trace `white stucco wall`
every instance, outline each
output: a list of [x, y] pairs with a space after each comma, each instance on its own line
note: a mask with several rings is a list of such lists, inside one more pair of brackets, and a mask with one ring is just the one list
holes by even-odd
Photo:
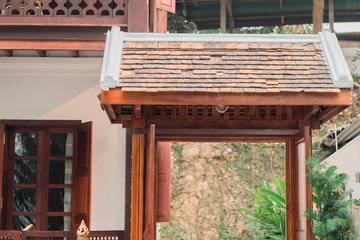
[[348, 188], [354, 190], [353, 194], [353, 198], [360, 198], [360, 183], [355, 183], [355, 173], [360, 171], [360, 136], [357, 137], [336, 152], [334, 153], [325, 160], [330, 166], [333, 165], [337, 166], [338, 170], [336, 171], [339, 173], [348, 173], [348, 181], [347, 179]]
[[342, 48], [342, 50], [343, 53], [346, 61], [352, 74], [354, 74], [360, 76], [360, 60], [354, 61], [354, 58], [357, 57], [357, 52], [360, 52], [360, 48], [358, 47], [346, 47]]
[[78, 58], [0, 57], [0, 119], [42, 119], [71, 120], [94, 121], [93, 138], [92, 198], [91, 230], [124, 230], [125, 160], [125, 131], [121, 125], [111, 124], [105, 112], [101, 110], [97, 96], [100, 92], [99, 81], [102, 58]]

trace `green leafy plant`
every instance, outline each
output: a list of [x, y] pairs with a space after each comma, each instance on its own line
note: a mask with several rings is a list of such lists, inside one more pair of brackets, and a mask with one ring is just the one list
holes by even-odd
[[356, 206], [360, 206], [360, 199], [353, 199], [353, 204]]
[[238, 208], [238, 209], [247, 213], [248, 218], [244, 220], [248, 229], [254, 230], [254, 239], [268, 239], [285, 240], [286, 216], [286, 207], [285, 203], [286, 193], [286, 186], [284, 181], [280, 179], [272, 178], [272, 180], [276, 186], [278, 190], [272, 190], [268, 182], [264, 181], [265, 188], [263, 188], [256, 190], [248, 190], [257, 197], [254, 202], [254, 211], [248, 209], [242, 208]]
[[345, 186], [345, 182], [347, 178], [347, 174], [342, 173], [338, 174], [336, 172], [336, 166], [327, 167], [325, 163], [320, 163], [318, 159], [312, 158], [306, 163], [310, 172], [308, 176], [313, 188], [313, 197], [314, 209], [308, 209], [305, 215], [307, 219], [313, 221], [313, 233], [316, 239], [323, 240], [351, 240], [355, 239], [356, 235], [353, 223], [353, 216], [351, 212], [351, 207], [353, 203], [352, 199], [350, 198], [351, 190], [346, 191]]
[[179, 240], [183, 240], [186, 236], [187, 234], [185, 227], [180, 223], [181, 222], [177, 219], [171, 223], [171, 225], [162, 225], [159, 230], [159, 231], [161, 235], [161, 239], [171, 240], [175, 239]]

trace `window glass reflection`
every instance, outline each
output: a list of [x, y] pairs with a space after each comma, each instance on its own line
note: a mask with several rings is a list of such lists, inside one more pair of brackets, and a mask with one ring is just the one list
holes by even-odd
[[20, 212], [35, 212], [36, 210], [36, 189], [34, 188], [14, 188], [13, 193], [13, 211]]
[[50, 133], [50, 156], [72, 156], [73, 154], [73, 133]]
[[36, 184], [37, 160], [15, 160], [14, 173], [14, 183], [17, 184]]
[[37, 154], [37, 146], [38, 142], [37, 133], [35, 132], [18, 132], [16, 133], [15, 134], [15, 147], [14, 151], [16, 156], [36, 156]]

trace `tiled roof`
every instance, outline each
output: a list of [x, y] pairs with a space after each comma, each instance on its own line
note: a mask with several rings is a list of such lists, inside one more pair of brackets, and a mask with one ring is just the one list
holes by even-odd
[[124, 92], [230, 92], [237, 93], [248, 92], [252, 93], [285, 92], [340, 92], [341, 88], [352, 88], [352, 78], [343, 56], [335, 35], [327, 31], [314, 35], [280, 35], [204, 34], [167, 34], [127, 33], [121, 32], [119, 28], [113, 27], [112, 31], [108, 33], [104, 55], [104, 60], [100, 82], [102, 89], [119, 88]]
[[196, 42], [183, 42], [177, 42], [125, 42], [123, 47], [119, 87], [124, 91], [142, 91], [149, 92], [172, 91], [197, 92], [252, 92], [256, 93], [277, 92], [340, 92], [339, 88], [335, 87], [332, 83], [328, 68], [324, 60], [319, 43], [256, 43], [206, 42], [202, 43]]

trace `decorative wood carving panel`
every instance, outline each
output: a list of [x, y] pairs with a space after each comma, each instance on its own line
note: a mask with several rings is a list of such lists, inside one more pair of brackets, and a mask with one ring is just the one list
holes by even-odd
[[[52, 22], [59, 24], [60, 19], [72, 17], [81, 18], [86, 18], [87, 20], [96, 18], [99, 22], [93, 25], [102, 25], [103, 23], [110, 24], [109, 19], [114, 19], [113, 23], [121, 24], [125, 23], [126, 8], [125, 6], [126, 0], [0, 0], [0, 18], [15, 17], [30, 19], [39, 18], [46, 26], [47, 22], [50, 26]], [[15, 22], [19, 22], [19, 19], [13, 18]], [[24, 24], [25, 26], [27, 20], [23, 19]], [[102, 19], [106, 19], [108, 20], [102, 23]], [[74, 20], [72, 25], [76, 25], [76, 21]]]

